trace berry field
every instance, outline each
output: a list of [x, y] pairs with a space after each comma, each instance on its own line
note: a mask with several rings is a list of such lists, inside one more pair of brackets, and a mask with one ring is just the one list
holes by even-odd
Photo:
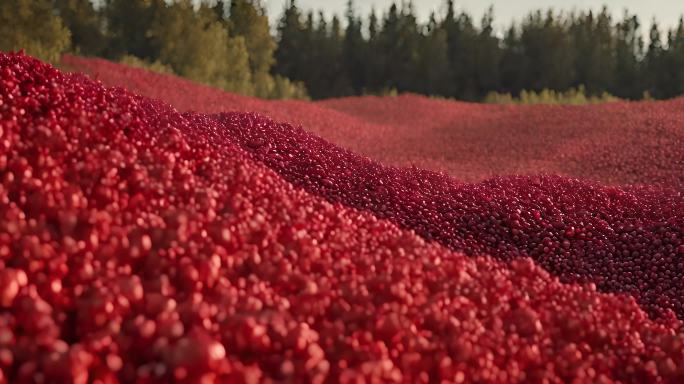
[[684, 98], [664, 102], [616, 103], [579, 107], [478, 105], [413, 96], [348, 98], [317, 102], [260, 100], [233, 95], [176, 78], [94, 59], [66, 56], [63, 63], [71, 75], [22, 54], [0, 54], [0, 383], [123, 382], [156, 383], [329, 383], [563, 383], [684, 383]]
[[257, 112], [279, 122], [285, 122], [298, 126], [339, 146], [387, 165], [406, 167], [412, 166], [446, 172], [459, 181], [474, 182], [497, 176], [518, 174], [533, 175], [544, 173], [599, 182], [604, 185], [658, 184], [681, 189], [684, 181], [684, 98], [661, 102], [618, 102], [599, 105], [577, 106], [511, 106], [472, 104], [407, 95], [396, 97], [361, 97], [314, 102], [288, 101], [267, 101], [228, 94], [213, 88], [200, 86], [183, 79], [151, 73], [102, 60], [67, 56], [63, 63], [76, 71], [86, 73], [110, 86], [120, 86], [147, 97], [163, 100], [182, 112], [191, 111], [206, 113], [233, 112]]

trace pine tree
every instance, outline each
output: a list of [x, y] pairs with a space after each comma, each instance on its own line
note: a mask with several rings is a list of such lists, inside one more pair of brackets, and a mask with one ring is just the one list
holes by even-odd
[[421, 42], [420, 47], [418, 74], [422, 74], [419, 85], [414, 91], [430, 95], [447, 95], [449, 91], [449, 62], [447, 52], [447, 36], [446, 32], [439, 24], [434, 13], [432, 13]]
[[381, 48], [379, 36], [380, 30], [379, 22], [376, 13], [375, 8], [373, 7], [368, 19], [368, 38], [367, 45], [368, 49], [366, 58], [365, 77], [366, 80], [362, 88], [364, 93], [375, 93], [380, 91], [383, 85], [383, 81], [382, 77], [384, 64], [380, 49]]
[[673, 83], [678, 87], [673, 91], [673, 96], [684, 95], [684, 16], [680, 17], [678, 25], [676, 29], [673, 33], [673, 37], [670, 43], [670, 49], [674, 57], [673, 64], [672, 62], [671, 67], [675, 72], [673, 78]]
[[105, 0], [103, 11], [105, 17], [106, 31], [108, 37], [107, 48], [105, 54], [108, 58], [117, 59], [126, 54], [130, 54], [152, 62], [159, 58], [160, 48], [157, 40], [150, 39], [149, 32], [153, 22], [159, 18], [159, 14], [165, 7], [164, 0]]
[[659, 26], [656, 20], [653, 21], [649, 34], [649, 44], [644, 63], [644, 65], [646, 72], [646, 89], [649, 94], [654, 97], [659, 98], [663, 97], [663, 95], [659, 88], [663, 81], [662, 70], [663, 72], [663, 59], [664, 55], [662, 43], [662, 38]]
[[329, 45], [330, 57], [330, 64], [327, 68], [326, 73], [330, 83], [330, 90], [322, 97], [338, 97], [351, 95], [353, 93], [351, 88], [347, 71], [345, 67], [344, 49], [345, 35], [340, 20], [337, 16], [333, 16], [331, 24], [330, 35], [327, 44]]
[[637, 99], [642, 97], [644, 90], [644, 86], [641, 71], [641, 58], [643, 54], [643, 41], [638, 18], [636, 15], [630, 15], [625, 11], [623, 19], [615, 27], [615, 67], [614, 84], [609, 93], [621, 98]]
[[501, 89], [502, 93], [508, 93], [517, 96], [525, 87], [525, 80], [527, 69], [527, 57], [524, 52], [519, 31], [515, 24], [508, 29], [502, 43], [503, 49], [499, 68]]
[[443, 27], [447, 34], [448, 46], [448, 54], [451, 70], [451, 75], [452, 81], [450, 95], [462, 99], [473, 100], [477, 98], [477, 86], [475, 82], [475, 74], [477, 63], [477, 52], [478, 34], [471, 17], [465, 13], [455, 16], [453, 1], [447, 1], [448, 10], [447, 15], [443, 22]]
[[584, 86], [589, 95], [599, 95], [611, 88], [616, 68], [612, 53], [616, 50], [611, 17], [605, 7], [601, 13], [595, 16], [593, 12], [583, 13], [573, 17], [570, 22], [570, 33], [576, 54], [575, 59], [575, 69], [576, 77], [573, 86]]
[[659, 85], [660, 96], [664, 98], [671, 98], [684, 94], [684, 18], [680, 18], [678, 26], [668, 32], [668, 43], [667, 50], [664, 54], [663, 65], [662, 81]]
[[347, 4], [347, 12], [346, 16], [347, 22], [347, 26], [344, 37], [343, 56], [343, 63], [345, 68], [345, 72], [350, 84], [351, 90], [356, 94], [360, 94], [367, 82], [366, 75], [367, 75], [366, 68], [367, 64], [368, 46], [362, 32], [362, 21], [355, 15], [353, 1], [349, 0]]
[[313, 54], [313, 52], [307, 52], [303, 49], [304, 43], [304, 28], [301, 13], [296, 4], [295, 0], [290, 0], [278, 24], [278, 28], [277, 48], [275, 52], [276, 65], [274, 71], [278, 74], [290, 79], [297, 80], [303, 80], [304, 70], [301, 64], [304, 59], [306, 54]]
[[311, 96], [316, 99], [346, 95], [350, 93], [347, 79], [342, 62], [343, 42], [343, 37], [340, 20], [336, 16], [328, 23], [323, 13], [319, 12], [318, 21], [313, 30], [309, 30], [311, 26], [307, 20], [307, 36], [303, 39], [305, 50], [314, 54], [307, 55], [306, 62], [302, 68], [302, 77]]
[[473, 86], [475, 99], [480, 100], [490, 91], [495, 90], [499, 90], [501, 81], [499, 69], [502, 55], [500, 40], [494, 34], [494, 14], [493, 9], [491, 6], [483, 16], [480, 25], [480, 29], [476, 39], [476, 44], [474, 44], [475, 62], [472, 68], [475, 83]]
[[419, 80], [417, 74], [419, 63], [419, 53], [420, 35], [413, 8], [410, 4], [402, 6], [401, 10], [393, 3], [384, 20], [382, 30], [378, 37], [379, 41], [377, 54], [382, 56], [384, 60], [382, 64], [382, 85], [385, 90], [396, 89], [400, 91], [410, 91], [417, 88]]
[[24, 49], [27, 54], [52, 62], [58, 62], [61, 54], [70, 46], [70, 33], [59, 16], [54, 13], [50, 2], [29, 0], [2, 0], [0, 4], [0, 50], [7, 51]]
[[537, 92], [547, 89], [562, 91], [568, 90], [573, 84], [575, 80], [575, 52], [568, 31], [566, 22], [559, 16], [554, 15], [552, 11], [548, 11], [545, 16], [538, 10], [526, 18], [522, 24], [521, 39], [521, 44], [527, 63], [525, 81], [525, 87]]
[[76, 53], [86, 55], [103, 55], [106, 46], [106, 42], [103, 30], [103, 21], [90, 0], [54, 0], [54, 6], [67, 27], [71, 33], [71, 47]]

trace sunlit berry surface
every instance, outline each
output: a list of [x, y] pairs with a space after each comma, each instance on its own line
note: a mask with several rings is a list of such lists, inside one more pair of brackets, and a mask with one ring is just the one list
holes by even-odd
[[[625, 134], [641, 152], [587, 152], [595, 142], [576, 147], [569, 170], [536, 168], [562, 176], [490, 176], [517, 172], [483, 166], [472, 179], [454, 169], [450, 176], [416, 168], [395, 168], [392, 153], [411, 119], [378, 112], [390, 144], [382, 144], [382, 134], [360, 131], [346, 142], [326, 141], [307, 131], [346, 137], [348, 131], [375, 126], [354, 101], [266, 103], [200, 87], [183, 97], [199, 105], [209, 93], [217, 98], [204, 109], [178, 106], [181, 88], [140, 71], [118, 67], [121, 84], [146, 95], [138, 87], [158, 87], [157, 102], [119, 88], [108, 88], [81, 75], [69, 75], [21, 54], [0, 54], [0, 382], [150, 383], [367, 382], [522, 382], [684, 382], [684, 287], [684, 204], [680, 179], [682, 120], [675, 112], [678, 101], [606, 107], [651, 117], [651, 126], [621, 115], [605, 118], [603, 130], [644, 129], [644, 144]], [[591, 159], [624, 164], [609, 179], [582, 167]], [[532, 114], [552, 125], [561, 113], [586, 114], [583, 110], [539, 108]], [[370, 155], [372, 134], [377, 134], [380, 163], [341, 148], [337, 144]], [[454, 114], [488, 116], [484, 107], [454, 104]], [[411, 135], [427, 134], [434, 121], [427, 115]], [[429, 159], [429, 140], [408, 151]], [[409, 97], [387, 100], [387, 105], [406, 100], [406, 112], [421, 105]], [[648, 151], [649, 138], [662, 138], [662, 152]], [[357, 112], [329, 112], [334, 103]], [[562, 177], [588, 171], [581, 179]], [[240, 112], [249, 107], [263, 115]], [[511, 107], [511, 114], [531, 113]], [[306, 130], [278, 121], [302, 124]]]

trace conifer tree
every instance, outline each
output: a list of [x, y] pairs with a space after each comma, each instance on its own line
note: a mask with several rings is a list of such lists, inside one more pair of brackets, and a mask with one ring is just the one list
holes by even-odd
[[642, 97], [644, 82], [642, 77], [641, 64], [641, 58], [643, 54], [644, 45], [638, 18], [636, 15], [630, 15], [626, 10], [622, 20], [615, 25], [615, 64], [614, 83], [609, 92], [620, 98], [637, 99]]
[[360, 18], [355, 13], [353, 0], [349, 0], [347, 4], [347, 15], [346, 13], [347, 25], [344, 36], [343, 57], [343, 62], [351, 91], [356, 94], [361, 94], [367, 81], [366, 76], [366, 72], [368, 49], [367, 41], [364, 38], [362, 30], [363, 26]]
[[575, 73], [576, 77], [573, 86], [584, 86], [590, 95], [598, 95], [612, 86], [616, 68], [613, 56], [616, 44], [613, 31], [612, 18], [605, 7], [597, 16], [591, 11], [574, 15], [571, 19], [569, 28], [574, 50], [578, 53], [575, 57]]
[[433, 12], [430, 17], [429, 22], [421, 39], [419, 59], [420, 63], [417, 69], [417, 75], [419, 79], [418, 88], [414, 90], [428, 95], [447, 95], [449, 91], [450, 74], [449, 69], [449, 62], [447, 52], [447, 36], [446, 32], [439, 24]]
[[480, 27], [473, 47], [474, 55], [474, 62], [471, 75], [474, 81], [472, 94], [475, 100], [480, 100], [490, 91], [500, 89], [501, 79], [499, 70], [502, 53], [501, 44], [499, 38], [495, 36], [494, 27], [494, 11], [491, 6], [483, 16], [480, 23]]
[[452, 75], [452, 82], [450, 95], [462, 99], [474, 100], [477, 96], [477, 88], [474, 77], [476, 69], [477, 49], [477, 39], [478, 33], [469, 14], [463, 13], [456, 15], [453, 8], [453, 1], [449, 1], [447, 16], [443, 22], [443, 27], [447, 33], [448, 47], [448, 54]]
[[525, 82], [525, 78], [527, 70], [527, 59], [521, 42], [519, 28], [515, 25], [511, 25], [507, 31], [502, 42], [502, 55], [499, 67], [500, 85], [501, 92], [511, 94], [517, 96], [526, 87]]
[[562, 91], [568, 90], [572, 86], [575, 79], [575, 52], [569, 35], [567, 31], [567, 21], [550, 10], [545, 15], [540, 11], [531, 14], [523, 22], [521, 28], [521, 44], [527, 62], [525, 80], [526, 89], [538, 92], [547, 89]]
[[275, 58], [276, 62], [275, 73], [294, 80], [303, 80], [304, 69], [302, 65], [305, 55], [314, 53], [304, 51], [304, 27], [301, 13], [294, 0], [289, 1], [279, 21], [277, 29], [277, 48], [275, 52]]
[[113, 59], [117, 59], [128, 54], [150, 61], [155, 61], [160, 55], [159, 41], [150, 38], [149, 32], [155, 20], [159, 20], [160, 14], [165, 8], [165, 0], [104, 0], [103, 12], [105, 17], [107, 39], [106, 56]]
[[659, 98], [663, 96], [659, 88], [663, 81], [662, 73], [663, 67], [664, 50], [662, 44], [662, 38], [659, 26], [656, 20], [653, 20], [651, 28], [649, 32], [649, 45], [644, 62], [644, 66], [646, 71], [645, 82], [646, 80], [646, 90], [652, 97]]
[[54, 0], [54, 5], [58, 14], [62, 19], [65, 25], [71, 31], [71, 47], [74, 52], [85, 55], [104, 55], [107, 42], [105, 39], [103, 28], [103, 21], [100, 15], [95, 9], [91, 0]]
[[672, 91], [672, 96], [684, 95], [684, 16], [680, 17], [678, 25], [672, 33], [669, 46], [673, 56], [673, 60], [670, 64], [670, 66], [674, 71], [672, 83], [676, 85], [676, 88]]

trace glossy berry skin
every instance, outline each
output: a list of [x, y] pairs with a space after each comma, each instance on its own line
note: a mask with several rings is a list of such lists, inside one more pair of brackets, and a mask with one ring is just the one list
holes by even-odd
[[[671, 312], [650, 318], [632, 296], [600, 293], [594, 284], [564, 284], [530, 259], [519, 255], [504, 262], [487, 255], [471, 257], [433, 242], [439, 233], [412, 231], [439, 223], [437, 212], [423, 207], [448, 208], [420, 195], [460, 186], [444, 176], [425, 171], [388, 169], [365, 158], [338, 156], [341, 151], [314, 137], [253, 114], [206, 115], [178, 112], [164, 103], [103, 86], [80, 75], [65, 75], [48, 65], [20, 54], [0, 54], [0, 382], [130, 382], [153, 383], [180, 382], [411, 382], [681, 382], [684, 378], [684, 334], [681, 322]], [[613, 225], [591, 220], [581, 209], [567, 210], [574, 222], [562, 228], [547, 227], [548, 213], [569, 205], [551, 184], [593, 191], [599, 198], [579, 195], [598, 205], [613, 198], [625, 207], [643, 207], [617, 218], [655, 220], [678, 206], [675, 194], [658, 189], [613, 190], [564, 178], [506, 179], [463, 187], [482, 192], [470, 200], [479, 210], [488, 200], [494, 208], [506, 204], [505, 198], [535, 191], [551, 200], [526, 214], [511, 208], [511, 217], [467, 216], [474, 250], [494, 249], [500, 234], [479, 235], [500, 219], [521, 227], [515, 247], [573, 250], [578, 241], [594, 241], [579, 221], [602, 228]], [[634, 239], [629, 261], [639, 260], [641, 233], [656, 233], [651, 246], [676, 251], [678, 221], [645, 230], [625, 227], [618, 239]], [[372, 172], [397, 178], [400, 184], [377, 178], [371, 195], [357, 192], [368, 186], [339, 184], [342, 177], [323, 168], [325, 156], [340, 160], [341, 173], [367, 177]], [[403, 188], [416, 213], [402, 221], [392, 216], [397, 186]], [[272, 161], [295, 164], [303, 174], [289, 174]], [[522, 237], [538, 222], [547, 229], [535, 238]], [[553, 236], [561, 233], [570, 239], [570, 248]], [[659, 308], [672, 308], [666, 291]], [[510, 195], [494, 191], [512, 185]], [[349, 192], [335, 200], [335, 189]], [[660, 208], [642, 202], [661, 200]], [[288, 141], [284, 152], [276, 138]]]

